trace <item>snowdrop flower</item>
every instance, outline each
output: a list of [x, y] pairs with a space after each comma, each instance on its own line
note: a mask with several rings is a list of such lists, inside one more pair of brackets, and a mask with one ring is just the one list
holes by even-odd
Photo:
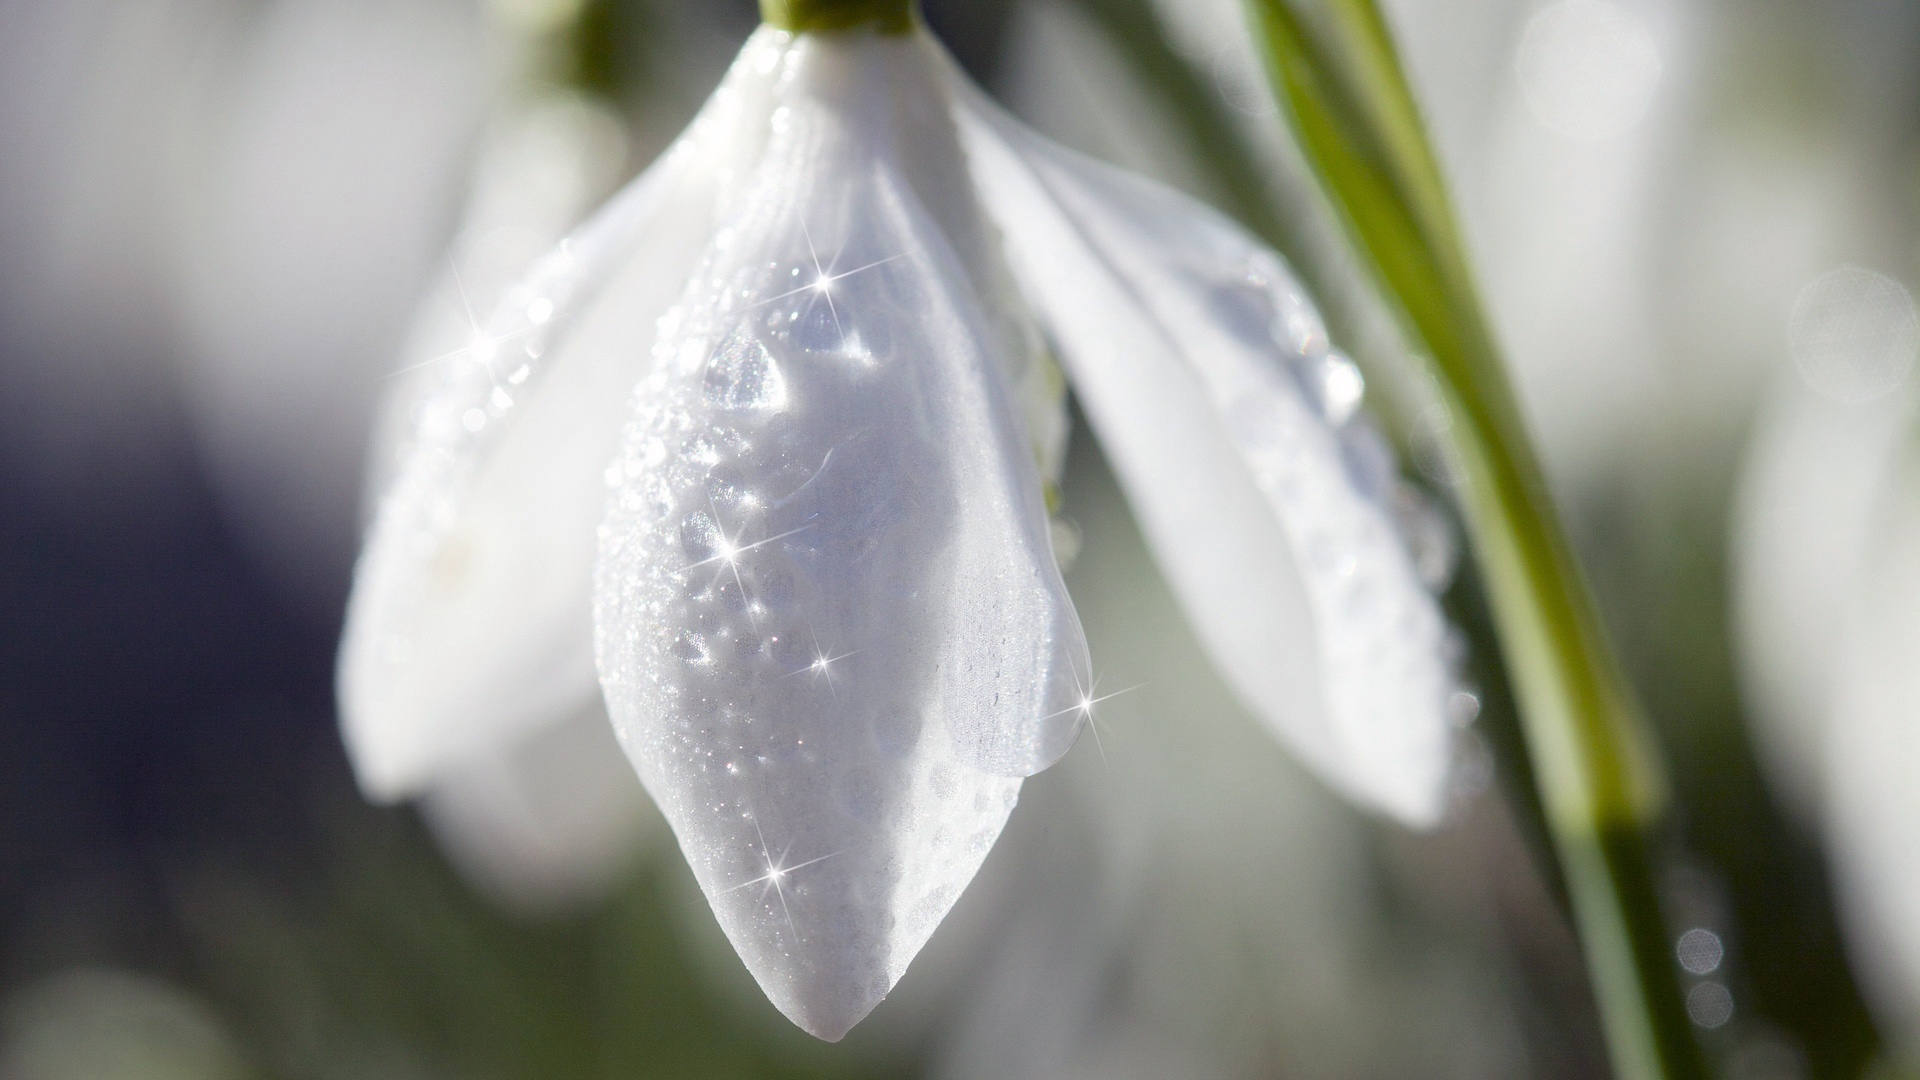
[[1101, 695], [1080, 626], [1057, 570], [1046, 505], [1064, 446], [1063, 382], [1041, 338], [1052, 342], [1189, 617], [1237, 693], [1337, 789], [1417, 825], [1438, 817], [1447, 769], [1445, 627], [1395, 528], [1392, 460], [1356, 411], [1363, 387], [1276, 255], [1191, 201], [1058, 150], [999, 114], [905, 19], [900, 27], [754, 35], [704, 110], [673, 148], [516, 288], [422, 412], [413, 450], [383, 502], [360, 564], [344, 639], [340, 682], [345, 732], [363, 786], [374, 798], [405, 798], [486, 747], [507, 744], [602, 693], [622, 745], [673, 829], [723, 929], [774, 1005], [813, 1035], [837, 1040], [886, 995], [978, 869], [1030, 776], [1066, 753]]

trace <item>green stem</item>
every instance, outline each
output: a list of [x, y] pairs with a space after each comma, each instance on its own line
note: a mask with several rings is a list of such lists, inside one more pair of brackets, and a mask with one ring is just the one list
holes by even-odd
[[1462, 509], [1488, 588], [1547, 822], [1565, 878], [1617, 1075], [1626, 1080], [1704, 1077], [1706, 1068], [1680, 998], [1650, 847], [1664, 822], [1667, 794], [1660, 763], [1613, 656], [1560, 525], [1475, 290], [1441, 175], [1383, 18], [1372, 0], [1324, 0], [1325, 20], [1312, 27], [1284, 0], [1248, 0], [1275, 87], [1317, 172], [1367, 262], [1433, 360], [1448, 408], [1450, 452], [1459, 475]]
[[769, 25], [794, 32], [827, 31], [872, 28], [887, 33], [906, 33], [914, 26], [914, 0], [760, 0], [761, 19]]

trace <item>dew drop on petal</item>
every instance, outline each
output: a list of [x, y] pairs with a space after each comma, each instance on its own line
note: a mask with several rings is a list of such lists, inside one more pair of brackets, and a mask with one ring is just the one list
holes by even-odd
[[772, 411], [784, 408], [787, 403], [787, 385], [778, 363], [762, 342], [743, 326], [725, 339], [708, 360], [704, 380], [705, 400], [717, 408]]
[[713, 557], [721, 542], [721, 536], [715, 523], [706, 512], [697, 511], [684, 518], [679, 529], [679, 538], [682, 551], [689, 559], [704, 560]]
[[1333, 426], [1343, 426], [1357, 411], [1364, 396], [1365, 380], [1356, 364], [1340, 353], [1327, 353], [1305, 360], [1310, 387], [1314, 392], [1323, 414]]
[[675, 636], [671, 648], [673, 654], [690, 663], [703, 663], [710, 658], [709, 648], [703, 635], [693, 631], [682, 631]]

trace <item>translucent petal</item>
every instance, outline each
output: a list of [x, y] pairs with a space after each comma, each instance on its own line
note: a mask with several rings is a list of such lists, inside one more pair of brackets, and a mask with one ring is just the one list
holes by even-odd
[[1278, 257], [1219, 216], [1172, 192], [1074, 155], [1016, 125], [973, 94], [959, 116], [985, 206], [1004, 232], [1013, 273], [1051, 332], [1081, 400], [1177, 593], [1228, 682], [1286, 743], [1342, 791], [1414, 824], [1432, 823], [1441, 812], [1449, 759], [1444, 624], [1392, 523], [1392, 462], [1366, 424], [1349, 421], [1359, 398], [1358, 370], [1329, 349], [1321, 321]]
[[695, 125], [660, 161], [516, 288], [466, 350], [439, 359], [444, 381], [420, 409], [415, 435], [393, 488], [383, 499], [356, 573], [342, 647], [339, 687], [344, 733], [363, 788], [374, 798], [393, 799], [417, 793], [443, 768], [514, 741], [589, 704], [597, 694], [591, 639], [590, 599], [594, 536], [605, 502], [607, 466], [615, 454], [627, 396], [647, 370], [644, 345], [685, 282], [716, 215], [742, 116], [765, 116], [769, 74], [758, 58], [776, 43], [756, 37]]
[[478, 317], [494, 312], [511, 288], [595, 208], [626, 175], [618, 169], [627, 149], [623, 123], [611, 109], [584, 93], [547, 90], [521, 96], [501, 108], [483, 136], [462, 220], [438, 279], [417, 309], [399, 364], [387, 380], [369, 448], [363, 511], [368, 523], [396, 478], [416, 436], [415, 412], [443, 383], [445, 358], [459, 356], [471, 342]]
[[[1034, 455], [1006, 383], [1005, 338], [986, 314], [947, 224], [972, 211], [965, 188], [915, 175], [939, 149], [959, 161], [926, 43], [917, 37], [802, 35], [786, 58], [766, 156], [742, 215], [724, 228], [663, 331], [624, 440], [616, 493], [602, 531], [595, 615], [603, 686], [622, 742], [675, 831], [725, 931], [774, 1004], [810, 1033], [836, 1040], [885, 996], [977, 870], [1016, 801], [1021, 776], [1051, 764], [1077, 735], [1089, 669], [1083, 636], [1054, 563]], [[901, 140], [925, 147], [907, 161]]]

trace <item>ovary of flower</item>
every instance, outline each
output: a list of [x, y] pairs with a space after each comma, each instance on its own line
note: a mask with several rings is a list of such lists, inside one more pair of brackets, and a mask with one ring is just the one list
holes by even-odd
[[[1070, 156], [992, 112], [923, 33], [785, 33], [762, 29], [682, 141], [572, 242], [565, 265], [510, 298], [491, 335], [539, 323], [531, 375], [502, 401], [478, 373], [435, 403], [441, 416], [484, 407], [494, 418], [472, 433], [424, 433], [362, 556], [343, 652], [341, 694], [349, 743], [369, 791], [391, 798], [434, 773], [461, 748], [501, 740], [598, 679], [624, 750], [674, 828], [723, 929], [774, 1004], [811, 1033], [836, 1040], [893, 987], [988, 853], [1028, 776], [1059, 759], [1104, 700], [1055, 559], [1036, 454], [1065, 404], [1034, 320], [1049, 332], [1179, 598], [1231, 683], [1280, 736], [1338, 788], [1416, 824], [1433, 820], [1445, 785], [1448, 681], [1439, 615], [1393, 530], [1391, 476], [1361, 467], [1375, 443], [1350, 412], [1362, 384], [1342, 367], [1282, 263], [1238, 229], [1181, 197]], [[474, 545], [459, 574], [425, 587], [424, 554], [455, 527]], [[762, 813], [792, 850], [832, 852], [794, 865], [767, 850]], [[554, 297], [547, 319], [530, 320], [533, 296]]]

